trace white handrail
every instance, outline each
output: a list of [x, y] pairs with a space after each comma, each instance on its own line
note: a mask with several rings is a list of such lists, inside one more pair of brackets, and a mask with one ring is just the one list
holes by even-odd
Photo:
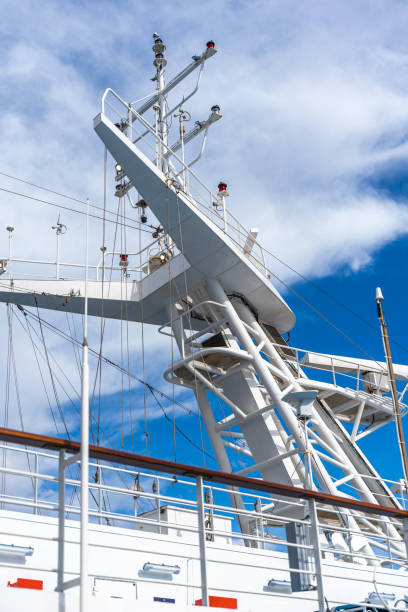
[[[153, 128], [130, 104], [126, 102], [114, 91], [110, 88], [107, 88], [102, 96], [101, 109], [101, 113], [105, 116], [105, 102], [109, 92], [126, 108], [127, 112], [132, 114], [146, 129], [154, 138], [156, 142], [162, 146], [168, 153], [168, 158], [172, 157], [180, 164], [182, 169], [178, 174], [184, 171], [196, 181], [207, 193], [209, 197], [208, 205], [205, 208], [213, 214], [213, 203], [217, 198], [214, 193], [198, 176], [171, 148], [168, 144], [163, 141]], [[238, 234], [236, 242], [239, 248], [243, 249], [246, 238], [250, 233], [226, 207], [223, 201], [223, 214], [221, 218], [225, 227], [223, 229], [226, 234], [227, 227]], [[267, 276], [267, 272], [265, 264], [265, 256], [261, 245], [256, 240], [253, 245], [260, 250], [261, 260], [251, 255], [251, 259], [260, 263], [264, 275]], [[185, 196], [190, 198], [193, 204], [198, 207], [199, 201], [195, 199], [189, 194], [184, 192]], [[241, 230], [243, 234], [243, 245], [240, 240]], [[208, 217], [213, 220], [211, 215]], [[174, 180], [174, 176], [170, 180]]]

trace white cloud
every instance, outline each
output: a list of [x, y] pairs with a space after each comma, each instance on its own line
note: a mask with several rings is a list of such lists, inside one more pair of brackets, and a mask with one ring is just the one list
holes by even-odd
[[[89, 195], [94, 203], [103, 203], [103, 149], [92, 129], [92, 118], [98, 111], [102, 91], [110, 85], [129, 100], [141, 97], [152, 88], [151, 32], [158, 30], [168, 45], [168, 76], [177, 72], [213, 36], [220, 53], [208, 62], [200, 93], [188, 106], [196, 120], [207, 117], [210, 105], [220, 103], [224, 117], [210, 132], [207, 159], [196, 169], [212, 187], [223, 177], [229, 184], [231, 210], [248, 226], [261, 226], [260, 240], [266, 247], [304, 274], [319, 276], [331, 274], [344, 265], [355, 271], [375, 259], [375, 251], [407, 231], [407, 206], [368, 187], [369, 178], [395, 163], [407, 160], [408, 96], [406, 73], [408, 62], [405, 27], [408, 9], [402, 2], [346, 2], [334, 4], [273, 1], [245, 3], [224, 1], [155, 3], [139, 2], [130, 8], [125, 2], [63, 2], [16, 2], [2, 1], [0, 26], [3, 30], [0, 106], [0, 136], [4, 150], [0, 170], [82, 199]], [[21, 257], [52, 258], [55, 251], [55, 236], [51, 229], [57, 218], [57, 210], [2, 193], [0, 197], [3, 224], [15, 224], [15, 254]], [[62, 258], [73, 261], [82, 260], [83, 218], [65, 211], [61, 212], [69, 232], [61, 240]], [[158, 381], [170, 353], [155, 329], [146, 330], [146, 376]], [[43, 396], [33, 382], [39, 378], [32, 363], [25, 376], [32, 390], [24, 398], [33, 402], [29, 424], [45, 426], [49, 419]], [[71, 202], [0, 177], [0, 186], [73, 206]], [[53, 340], [53, 347], [68, 375], [78, 383], [73, 357], [59, 341]], [[118, 360], [118, 326], [112, 323], [106, 336], [106, 351]], [[91, 229], [91, 253], [96, 261], [102, 241], [101, 225], [93, 219]], [[120, 377], [106, 369], [103, 392], [112, 394], [120, 389]], [[137, 355], [135, 369], [140, 376], [141, 366], [138, 326], [131, 325], [131, 347]], [[274, 262], [271, 268], [285, 278], [294, 280], [291, 273]], [[137, 232], [129, 232], [127, 243], [137, 246]], [[0, 238], [1, 254], [7, 251], [6, 231]], [[115, 209], [110, 180], [108, 206]], [[108, 228], [107, 244], [113, 244], [113, 227]], [[98, 321], [93, 322], [91, 331], [97, 341]], [[27, 340], [18, 335], [18, 352]], [[57, 316], [46, 314], [46, 318], [63, 324]]]

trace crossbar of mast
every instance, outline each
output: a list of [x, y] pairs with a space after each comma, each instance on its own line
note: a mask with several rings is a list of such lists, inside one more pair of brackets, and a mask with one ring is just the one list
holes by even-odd
[[[351, 509], [368, 513], [408, 520], [408, 511], [329, 494], [324, 492], [309, 490], [282, 484], [190, 465], [127, 452], [89, 444], [89, 456], [96, 459], [164, 473], [178, 475], [195, 478], [200, 477], [207, 481], [211, 481], [226, 485], [245, 488], [298, 499], [313, 500], [322, 504]], [[0, 440], [14, 444], [54, 450], [64, 450], [74, 453], [80, 452], [80, 442], [4, 428], [0, 428]]]
[[[183, 80], [196, 69], [202, 65], [205, 61], [215, 54], [216, 50], [214, 49], [207, 49], [201, 56], [192, 62], [171, 80], [170, 80], [161, 93], [162, 95], [166, 95]], [[159, 94], [155, 94], [137, 109], [139, 116], [143, 114], [155, 104], [156, 104], [159, 98]], [[136, 117], [132, 115], [132, 122], [135, 121]]]

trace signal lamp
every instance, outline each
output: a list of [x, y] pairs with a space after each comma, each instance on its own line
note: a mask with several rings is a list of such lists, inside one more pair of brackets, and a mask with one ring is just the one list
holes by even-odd
[[206, 43], [206, 45], [207, 49], [214, 48], [215, 48], [215, 44], [214, 41], [211, 40]]

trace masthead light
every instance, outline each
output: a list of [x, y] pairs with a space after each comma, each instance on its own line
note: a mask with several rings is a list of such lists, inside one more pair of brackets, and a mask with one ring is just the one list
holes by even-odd
[[115, 166], [115, 169], [117, 173], [123, 172], [122, 171], [122, 167], [118, 162]]
[[227, 185], [225, 182], [221, 181], [220, 182], [218, 185], [218, 196], [221, 198], [230, 196], [227, 190]]
[[211, 40], [206, 43], [206, 45], [207, 49], [211, 49], [215, 48], [215, 44], [214, 41]]

